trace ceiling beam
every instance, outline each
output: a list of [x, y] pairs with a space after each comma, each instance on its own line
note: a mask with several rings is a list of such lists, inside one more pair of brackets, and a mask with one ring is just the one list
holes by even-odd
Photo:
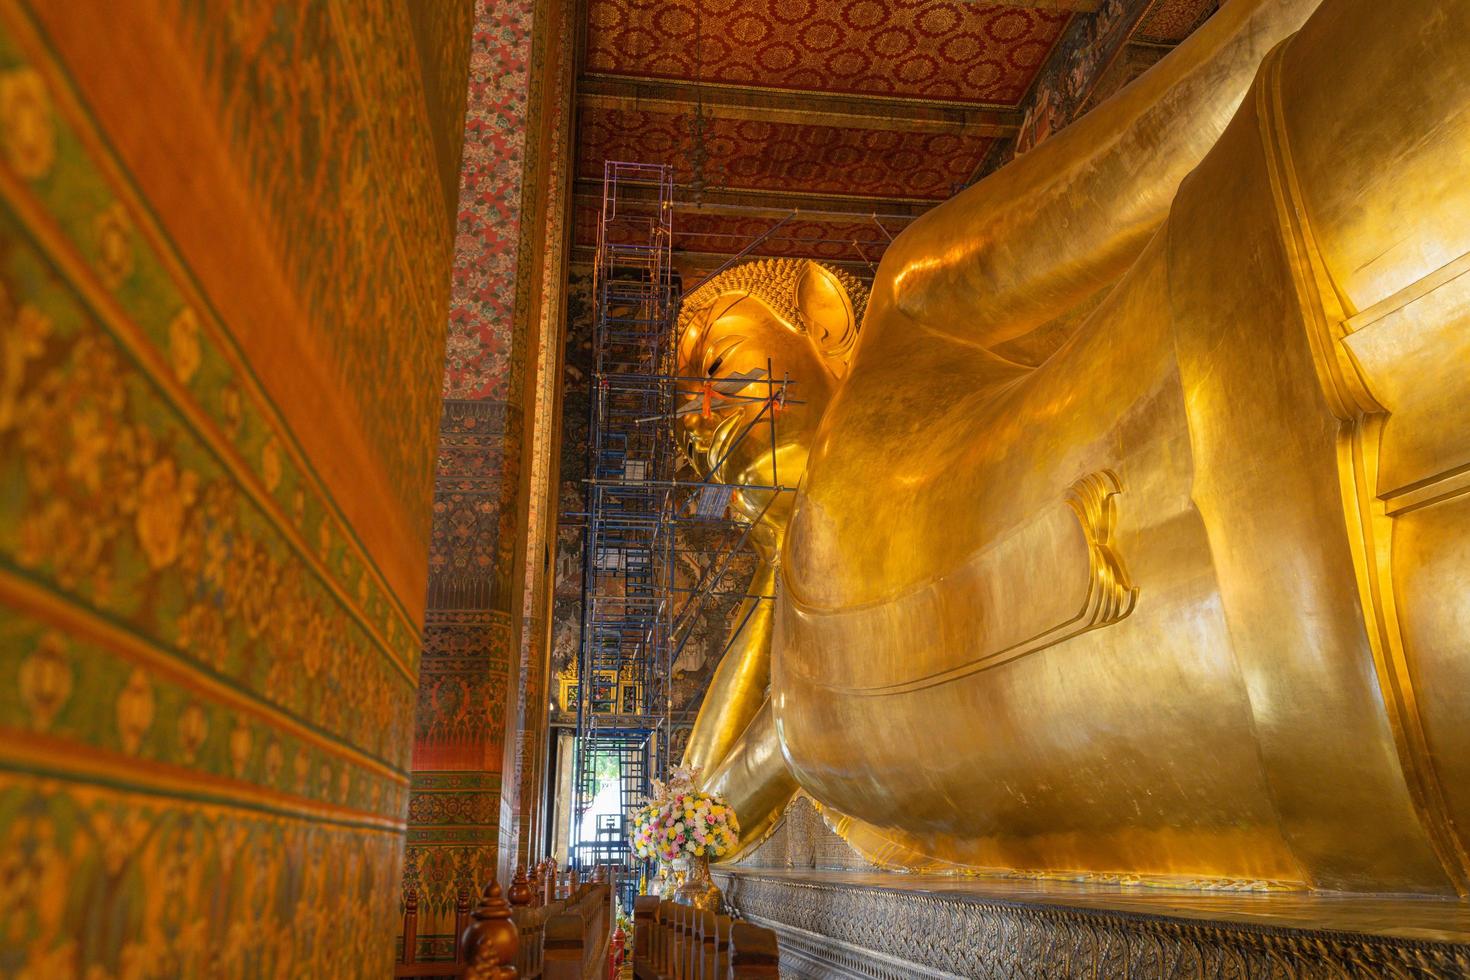
[[[1104, 0], [998, 0], [1001, 5], [1020, 8], [1033, 9], [1067, 11], [1083, 13], [1095, 12], [1101, 7]], [[976, 0], [966, 0], [966, 2], [976, 2]], [[988, 2], [996, 2], [996, 0], [988, 0]]]
[[[882, 250], [869, 246], [870, 259], [818, 257], [817, 261], [844, 269], [865, 280], [870, 279]], [[715, 268], [739, 252], [740, 248], [732, 246], [729, 252], [696, 252], [677, 249], [676, 263], [699, 265]], [[577, 244], [572, 247], [569, 263], [573, 266], [590, 266], [596, 263], [596, 246]], [[770, 256], [758, 253], [750, 256], [751, 260]]]
[[[892, 219], [900, 227], [941, 202], [936, 200], [901, 199], [845, 196], [804, 192], [719, 188], [705, 188], [700, 206], [693, 203], [688, 188], [681, 185], [675, 188], [676, 210], [682, 213], [706, 212], [751, 217], [784, 217], [794, 211], [809, 219], [865, 221], [875, 215], [883, 219]], [[574, 185], [574, 196], [582, 203], [593, 202], [600, 205], [602, 194], [602, 180], [591, 178], [578, 178]], [[657, 193], [653, 187], [634, 184], [620, 184], [619, 195], [629, 201], [652, 201]]]
[[692, 113], [696, 104], [702, 102], [706, 114], [712, 118], [885, 131], [917, 132], [979, 137], [1009, 136], [1019, 129], [1021, 114], [1013, 109], [973, 106], [960, 103], [782, 90], [674, 80], [657, 80], [589, 73], [578, 80], [578, 105], [584, 108], [645, 111], [682, 115]]

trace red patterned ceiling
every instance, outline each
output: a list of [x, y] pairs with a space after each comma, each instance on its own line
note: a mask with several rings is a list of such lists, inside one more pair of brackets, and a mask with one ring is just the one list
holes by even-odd
[[[709, 184], [727, 188], [784, 191], [799, 187], [803, 192], [896, 198], [946, 199], [972, 177], [990, 143], [988, 139], [939, 133], [880, 131], [719, 118], [707, 120], [705, 177]], [[605, 159], [674, 164], [676, 183], [690, 181], [690, 115], [611, 109], [587, 109], [582, 116], [578, 168], [579, 176], [600, 178]]]
[[872, 94], [1006, 105], [1018, 104], [1070, 17], [1069, 12], [959, 0], [681, 0], [590, 0], [586, 69], [591, 72], [648, 78], [680, 79], [839, 93]]
[[1220, 0], [1156, 0], [1137, 29], [1138, 36], [1145, 38], [1176, 43], [1184, 39], [1206, 19], [1219, 4]]
[[[733, 254], [770, 226], [768, 215], [799, 205], [803, 215], [758, 249], [759, 254], [804, 255], [860, 262], [876, 259], [888, 241], [883, 231], [855, 214], [916, 212], [925, 204], [948, 198], [982, 171], [1007, 160], [1007, 135], [1019, 132], [1045, 64], [1054, 76], [1062, 63], [1086, 65], [1099, 96], [1119, 86], [1203, 22], [1219, 0], [587, 0], [576, 162], [581, 201], [592, 201], [606, 159], [672, 164], [681, 202], [692, 200], [694, 142], [690, 127], [696, 102], [705, 104], [703, 184], [712, 198], [737, 211], [680, 212], [678, 246], [688, 251]], [[1102, 41], [1115, 35], [1101, 26], [1126, 21], [1147, 50], [1102, 52]], [[595, 212], [578, 209], [575, 236], [582, 245], [595, 241]], [[897, 217], [888, 232], [896, 234], [906, 221]], [[1094, 48], [1089, 59], [1072, 57], [1080, 50]]]

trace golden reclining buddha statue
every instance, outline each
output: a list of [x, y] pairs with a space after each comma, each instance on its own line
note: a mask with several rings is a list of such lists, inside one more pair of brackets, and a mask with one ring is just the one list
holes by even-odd
[[1470, 862], [1470, 88], [1470, 1], [1233, 0], [1143, 78], [1057, 136], [914, 222], [887, 250], [867, 299], [853, 282], [812, 262], [769, 259], [704, 284], [684, 308], [679, 356], [686, 372], [727, 379], [767, 368], [797, 381], [775, 441], [731, 437], [759, 405], [734, 401], [683, 417], [688, 450], [729, 482], [801, 484], [791, 503], [738, 492], [733, 505], [761, 521], [759, 588], [777, 595], [750, 619], [718, 668], [685, 756], [735, 805], [751, 845], [801, 789], [855, 848], [883, 866], [1252, 888], [1307, 888], [1465, 895]]

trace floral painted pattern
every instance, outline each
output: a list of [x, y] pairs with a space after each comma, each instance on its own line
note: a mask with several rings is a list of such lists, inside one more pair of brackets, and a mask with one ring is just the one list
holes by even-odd
[[530, 0], [477, 0], [475, 30], [471, 49], [469, 86], [446, 360], [444, 395], [448, 398], [507, 400], [510, 396], [511, 355], [525, 143], [530, 47], [534, 7]]
[[[117, 159], [36, 26], [42, 18], [0, 10], [0, 292], [0, 975], [28, 977], [383, 976], [397, 922], [421, 626], [391, 589], [299, 442], [270, 402], [236, 339], [249, 325], [224, 323]], [[310, 191], [283, 179], [256, 185], [264, 210], [300, 204], [307, 215], [278, 226], [283, 254], [304, 260], [320, 233], [366, 262], [344, 283], [297, 280], [302, 296], [319, 298], [323, 319], [299, 325], [332, 343], [376, 400], [361, 422], [394, 467], [421, 467], [416, 514], [426, 523], [433, 428], [438, 418], [436, 331], [443, 326], [432, 263], [446, 271], [451, 238], [432, 149], [389, 162], [394, 180], [358, 181], [339, 224], [312, 227]], [[276, 13], [263, 21], [213, 5], [195, 12], [247, 47], [263, 24], [275, 52], [251, 68], [367, 100], [364, 138], [281, 146], [283, 156], [334, 183], [373, 140], [430, 148], [419, 66], [401, 0], [375, 0], [348, 26], [285, 1], [247, 6]], [[313, 71], [376, 58], [399, 78], [312, 80]], [[252, 148], [302, 130], [259, 130], [221, 110]], [[408, 371], [421, 373], [409, 397], [385, 399]], [[403, 261], [389, 275], [373, 262], [395, 254]], [[348, 50], [337, 63], [320, 54], [324, 44]], [[275, 269], [240, 268], [240, 276], [273, 275]], [[383, 517], [409, 503], [383, 499]], [[417, 235], [411, 259], [397, 249]]]
[[85, 977], [89, 980], [228, 977], [377, 977], [387, 975], [397, 906], [381, 900], [401, 872], [400, 838], [393, 833], [332, 826], [254, 811], [242, 811], [199, 801], [176, 801], [0, 771], [0, 944], [0, 975], [29, 978]]
[[[443, 365], [440, 336], [452, 243], [445, 230], [447, 208], [428, 119], [407, 0], [360, 3], [337, 0], [171, 0], [196, 82], [217, 107], [231, 150], [262, 208], [280, 255], [323, 342], [328, 345], [346, 397], [352, 398], [395, 488], [421, 488], [432, 464], [433, 426]], [[447, 17], [441, 26], [451, 29], [463, 24]]]

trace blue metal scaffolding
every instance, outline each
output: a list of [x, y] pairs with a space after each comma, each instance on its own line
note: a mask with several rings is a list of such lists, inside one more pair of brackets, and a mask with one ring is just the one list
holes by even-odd
[[[696, 404], [715, 379], [679, 376], [674, 358], [681, 283], [672, 266], [674, 187], [671, 167], [608, 161], [605, 170], [594, 284], [595, 318], [589, 420], [587, 498], [584, 534], [582, 606], [569, 860], [577, 866], [635, 865], [626, 838], [627, 821], [655, 778], [667, 774], [672, 731], [694, 719], [675, 717], [671, 697], [672, 666], [693, 633], [697, 613], [708, 601], [753, 598], [750, 609], [773, 598], [722, 587], [734, 554], [745, 546], [755, 522], [729, 512], [732, 488], [705, 475], [691, 472], [675, 446], [675, 419]], [[790, 379], [774, 380], [769, 369], [752, 385], [763, 394], [736, 396], [736, 400], [764, 403], [737, 438], [776, 438], [776, 406], [786, 401]], [[596, 827], [584, 827], [584, 816], [615, 770], [620, 804], [617, 814], [600, 813]], [[777, 495], [793, 490], [774, 485], [742, 488]], [[618, 687], [609, 698], [607, 678]]]

